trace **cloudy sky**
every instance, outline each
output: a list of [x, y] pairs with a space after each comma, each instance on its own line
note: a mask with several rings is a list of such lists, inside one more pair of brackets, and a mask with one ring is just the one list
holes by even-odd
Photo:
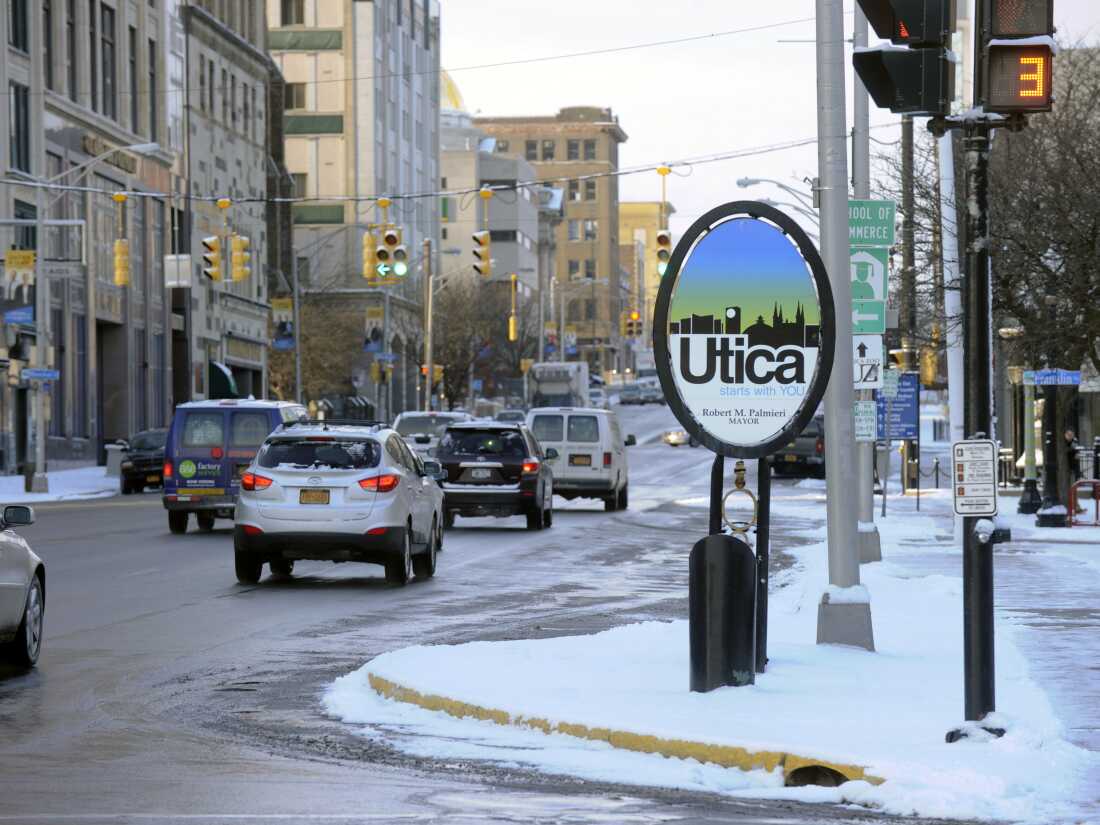
[[[630, 139], [622, 147], [620, 163], [624, 167], [772, 145], [816, 136], [816, 103], [813, 4], [810, 0], [686, 0], [678, 3], [648, 0], [441, 0], [443, 24], [443, 66], [451, 71], [470, 111], [487, 115], [553, 114], [564, 105], [593, 105], [612, 108]], [[673, 228], [678, 232], [713, 205], [747, 195], [785, 200], [790, 197], [771, 187], [738, 189], [734, 181], [745, 176], [775, 178], [799, 188], [804, 177], [816, 174], [816, 147], [811, 145], [752, 157], [694, 166], [689, 177], [669, 177], [669, 196], [678, 211]], [[1062, 40], [1100, 42], [1100, 11], [1095, 0], [1055, 0], [1056, 20]], [[773, 25], [786, 24], [739, 34], [722, 34], [693, 42], [496, 68], [462, 69], [481, 64], [617, 47]], [[622, 178], [622, 199], [658, 199], [659, 177], [653, 172]], [[872, 125], [897, 122], [889, 112], [872, 109]], [[896, 139], [896, 129], [873, 130], [873, 137], [888, 142]], [[853, 5], [847, 4], [846, 32], [850, 37]]]

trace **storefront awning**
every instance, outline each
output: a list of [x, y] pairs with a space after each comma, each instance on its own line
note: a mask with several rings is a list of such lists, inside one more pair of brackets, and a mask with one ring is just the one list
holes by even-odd
[[208, 399], [236, 398], [240, 397], [236, 381], [229, 367], [222, 363], [211, 360], [208, 364]]

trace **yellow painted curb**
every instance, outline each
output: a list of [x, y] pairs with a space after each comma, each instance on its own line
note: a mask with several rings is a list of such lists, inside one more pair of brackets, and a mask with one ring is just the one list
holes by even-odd
[[747, 770], [760, 768], [771, 771], [778, 767], [786, 776], [797, 769], [820, 766], [839, 773], [847, 780], [862, 780], [878, 785], [884, 779], [867, 774], [864, 767], [831, 762], [778, 751], [751, 751], [741, 747], [659, 737], [565, 722], [554, 723], [539, 717], [527, 717], [431, 694], [424, 694], [368, 672], [368, 679], [372, 688], [382, 696], [430, 710], [443, 712], [457, 718], [473, 718], [498, 724], [531, 728], [547, 733], [559, 733], [590, 740], [604, 742], [621, 749], [678, 758], [689, 758], [726, 767]]

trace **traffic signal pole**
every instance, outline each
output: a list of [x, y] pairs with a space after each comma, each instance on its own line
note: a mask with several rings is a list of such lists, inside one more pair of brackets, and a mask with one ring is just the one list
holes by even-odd
[[[816, 0], [816, 32], [819, 170], [821, 193], [821, 232], [822, 254], [829, 276], [836, 307], [836, 338], [834, 362], [824, 402], [827, 489], [826, 493], [829, 584], [848, 589], [860, 584], [857, 526], [857, 502], [853, 482], [856, 472], [853, 405], [852, 312], [848, 227], [847, 131], [845, 95], [844, 12], [842, 0]], [[870, 603], [834, 603], [825, 592], [818, 610], [817, 643], [844, 644], [874, 650]]]
[[[856, 442], [856, 453], [858, 480], [857, 487], [857, 506], [859, 557], [861, 563], [881, 560], [881, 541], [878, 529], [874, 522], [874, 457], [875, 441]], [[857, 73], [853, 85], [852, 177], [854, 198], [859, 199], [870, 199], [870, 168], [869, 93]], [[857, 4], [855, 8], [853, 43], [855, 48], [866, 47], [868, 42], [868, 21], [862, 8]], [[860, 401], [873, 401], [873, 390], [861, 390], [856, 394]]]
[[425, 378], [424, 411], [431, 411], [432, 385], [434, 373], [433, 358], [433, 340], [432, 336], [433, 310], [432, 246], [430, 238], [425, 238], [423, 242], [424, 275], [425, 285], [424, 310], [425, 344], [425, 361], [427, 372]]

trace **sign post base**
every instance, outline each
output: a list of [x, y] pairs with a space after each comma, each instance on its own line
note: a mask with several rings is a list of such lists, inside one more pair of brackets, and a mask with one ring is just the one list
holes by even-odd
[[873, 523], [868, 525], [860, 522], [858, 533], [860, 563], [882, 562], [881, 539], [877, 526]]
[[854, 603], [831, 601], [827, 592], [818, 607], [817, 635], [817, 644], [837, 644], [858, 647], [874, 652], [874, 645], [870, 606], [868, 602]]

